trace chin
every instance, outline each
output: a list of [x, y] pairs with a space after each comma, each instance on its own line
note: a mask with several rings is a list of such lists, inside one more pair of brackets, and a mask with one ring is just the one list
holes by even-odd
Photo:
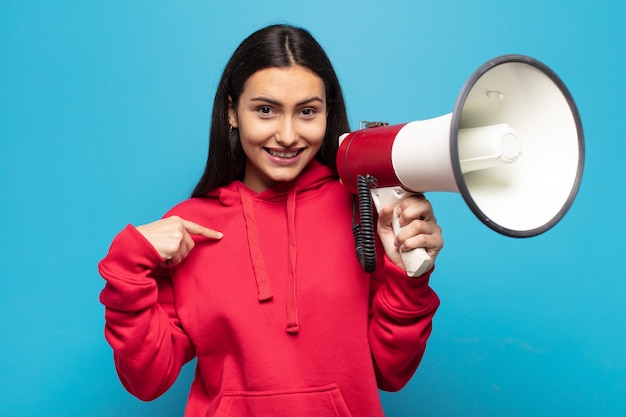
[[300, 169], [297, 173], [276, 175], [271, 177], [272, 181], [276, 183], [285, 182], [289, 182], [295, 180], [299, 175], [302, 171]]

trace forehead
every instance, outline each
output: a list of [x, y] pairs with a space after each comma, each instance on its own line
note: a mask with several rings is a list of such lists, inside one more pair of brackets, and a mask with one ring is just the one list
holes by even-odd
[[266, 68], [258, 71], [252, 75], [246, 80], [242, 94], [242, 99], [249, 99], [257, 97], [265, 97], [286, 102], [294, 101], [298, 102], [306, 98], [316, 97], [325, 101], [325, 86], [323, 81], [319, 76], [309, 69], [297, 65], [295, 66]]

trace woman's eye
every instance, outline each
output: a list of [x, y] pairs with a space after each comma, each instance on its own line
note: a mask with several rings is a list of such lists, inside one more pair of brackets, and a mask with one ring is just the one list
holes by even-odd
[[268, 106], [261, 106], [257, 108], [257, 111], [263, 116], [267, 116], [272, 114], [273, 112], [272, 108]]
[[301, 111], [301, 112], [303, 116], [310, 117], [315, 115], [316, 113], [315, 109], [311, 108], [306, 108]]

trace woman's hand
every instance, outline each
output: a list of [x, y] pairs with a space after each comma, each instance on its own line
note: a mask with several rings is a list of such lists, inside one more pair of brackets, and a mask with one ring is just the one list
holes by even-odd
[[191, 235], [198, 235], [213, 239], [221, 239], [223, 234], [190, 221], [181, 218], [177, 216], [172, 216], [151, 223], [139, 226], [136, 228], [152, 245], [165, 261], [164, 266], [172, 266], [178, 264], [188, 255], [195, 245]]
[[395, 206], [395, 210], [402, 228], [396, 237], [392, 227], [392, 221], [394, 209], [393, 205], [387, 205], [379, 211], [377, 230], [387, 255], [391, 261], [401, 268], [405, 269], [400, 253], [417, 248], [424, 248], [434, 264], [435, 259], [444, 244], [441, 231], [433, 214], [431, 203], [420, 193], [407, 195]]

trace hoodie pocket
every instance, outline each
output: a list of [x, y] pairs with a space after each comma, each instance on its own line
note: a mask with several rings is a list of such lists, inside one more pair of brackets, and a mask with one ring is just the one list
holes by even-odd
[[220, 400], [215, 416], [220, 417], [291, 417], [295, 415], [301, 416], [330, 417], [350, 417], [351, 415], [337, 385], [332, 384], [328, 386], [289, 390], [278, 390], [251, 392], [225, 392]]

